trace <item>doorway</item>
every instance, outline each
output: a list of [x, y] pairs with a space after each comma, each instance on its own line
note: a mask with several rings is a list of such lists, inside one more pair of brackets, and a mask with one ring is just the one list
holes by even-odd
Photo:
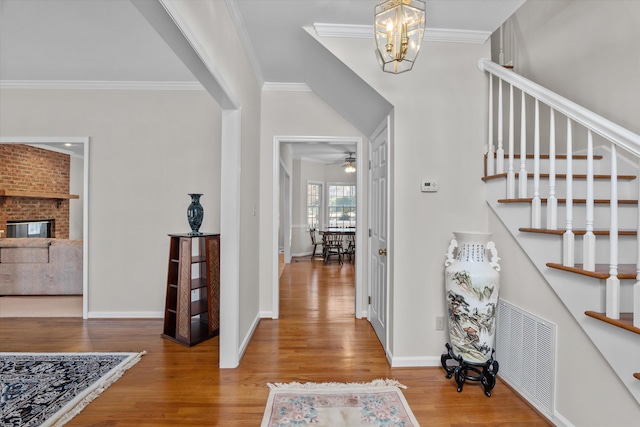
[[[358, 223], [356, 230], [356, 247], [367, 248], [367, 242], [364, 230], [368, 229], [365, 207], [367, 202], [366, 197], [365, 168], [366, 162], [364, 158], [366, 155], [362, 137], [336, 137], [290, 136], [276, 136], [273, 140], [274, 165], [280, 165], [281, 153], [281, 144], [336, 144], [351, 145], [355, 147], [356, 169], [356, 216]], [[272, 257], [273, 275], [272, 279], [273, 287], [272, 292], [273, 300], [272, 318], [277, 319], [279, 315], [279, 271], [278, 262], [280, 234], [280, 219], [283, 214], [281, 204], [280, 167], [274, 168], [273, 185], [273, 200], [274, 212]], [[365, 274], [366, 251], [356, 251], [355, 262], [355, 294], [354, 309], [356, 318], [362, 318], [367, 317], [367, 304], [365, 300], [366, 290], [364, 290]], [[304, 226], [306, 233], [306, 222]], [[299, 223], [298, 227], [303, 227]], [[307, 233], [305, 238], [309, 238]], [[292, 181], [297, 178], [293, 177]]]
[[[69, 207], [69, 239], [82, 240], [82, 279], [81, 314], [83, 319], [88, 319], [88, 249], [89, 245], [88, 238], [88, 200], [89, 186], [88, 182], [89, 172], [89, 137], [0, 137], [0, 144], [22, 144], [64, 153], [70, 155], [70, 194], [79, 193], [79, 200], [70, 200]], [[69, 304], [71, 311], [76, 306], [66, 298], [63, 304]], [[32, 300], [22, 300], [23, 305]], [[42, 304], [42, 302], [33, 301], [38, 304]]]

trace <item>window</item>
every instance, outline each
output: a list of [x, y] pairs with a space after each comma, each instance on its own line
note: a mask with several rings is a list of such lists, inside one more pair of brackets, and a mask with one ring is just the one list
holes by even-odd
[[329, 184], [328, 201], [328, 209], [329, 227], [356, 227], [356, 186], [351, 184]]
[[315, 228], [315, 229], [319, 228], [321, 219], [320, 214], [322, 210], [322, 183], [307, 183], [307, 227], [310, 229]]

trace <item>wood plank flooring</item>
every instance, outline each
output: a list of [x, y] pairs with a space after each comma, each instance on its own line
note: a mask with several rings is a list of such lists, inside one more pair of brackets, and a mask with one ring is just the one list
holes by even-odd
[[453, 379], [446, 379], [442, 368], [390, 368], [375, 333], [367, 320], [354, 319], [354, 265], [332, 263], [326, 266], [320, 261], [311, 262], [306, 258], [286, 266], [281, 277], [280, 320], [263, 319], [258, 326], [239, 368], [221, 370], [217, 367], [219, 339], [215, 338], [189, 348], [161, 338], [162, 320], [87, 320], [64, 318], [0, 318], [0, 351], [11, 352], [148, 351], [141, 361], [68, 423], [67, 427], [153, 426], [259, 426], [268, 394], [267, 382], [314, 381], [366, 382], [378, 378], [393, 378], [408, 386], [403, 392], [417, 419], [424, 426], [546, 426], [550, 424], [499, 380], [490, 397], [485, 396], [479, 384], [469, 382], [459, 394]]

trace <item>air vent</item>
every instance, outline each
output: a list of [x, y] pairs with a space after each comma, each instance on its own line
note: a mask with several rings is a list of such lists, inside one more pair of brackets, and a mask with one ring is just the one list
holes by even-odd
[[500, 300], [498, 309], [496, 353], [495, 358], [499, 364], [499, 370], [498, 375], [508, 384], [522, 395], [541, 412], [553, 419], [554, 410], [556, 326], [553, 324], [504, 301]]

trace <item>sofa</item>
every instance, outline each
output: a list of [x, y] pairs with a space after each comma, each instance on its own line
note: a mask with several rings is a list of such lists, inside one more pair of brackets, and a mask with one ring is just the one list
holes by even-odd
[[82, 247], [82, 240], [76, 240], [41, 238], [0, 238], [0, 296], [15, 295], [79, 295], [83, 294]]

